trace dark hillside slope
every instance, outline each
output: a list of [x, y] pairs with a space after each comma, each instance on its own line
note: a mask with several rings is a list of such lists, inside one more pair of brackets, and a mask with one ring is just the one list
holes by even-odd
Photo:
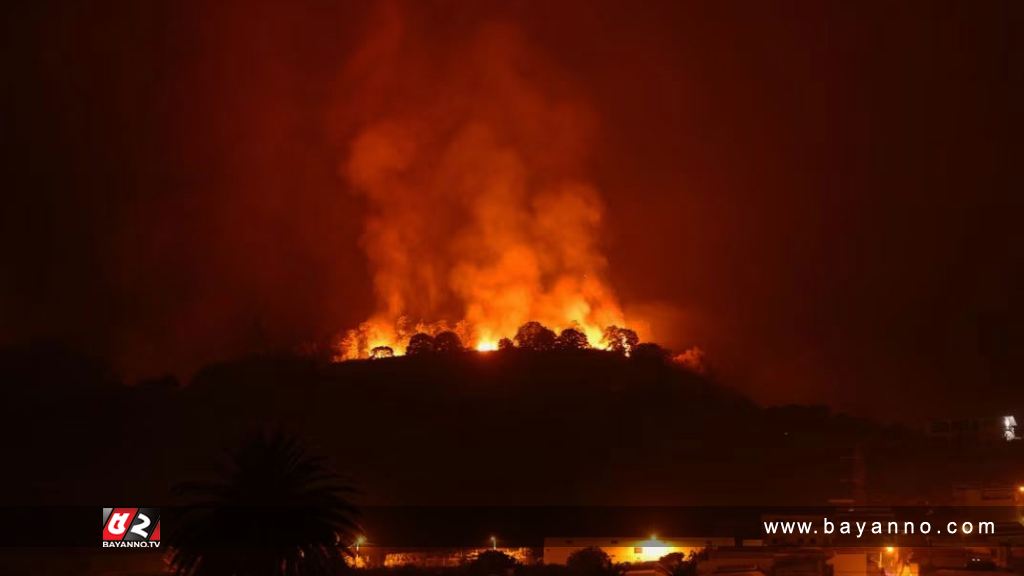
[[[866, 457], [868, 488], [874, 496], [894, 497], [948, 493], [949, 481], [983, 474], [988, 478], [1003, 478], [1020, 449], [1000, 445], [984, 451], [938, 447], [907, 431], [885, 428], [814, 407], [760, 408], [705, 378], [661, 362], [600, 352], [534, 353], [514, 350], [484, 354], [471, 353], [330, 364], [299, 357], [260, 357], [208, 366], [183, 388], [166, 379], [130, 386], [119, 385], [91, 364], [56, 358], [50, 363], [34, 355], [5, 354], [0, 429], [9, 466], [0, 483], [9, 502], [77, 503], [90, 504], [114, 501], [170, 502], [173, 483], [214, 475], [226, 452], [257, 429], [282, 428], [303, 438], [361, 490], [361, 503], [422, 504], [817, 504], [850, 494], [848, 459], [858, 443]], [[89, 367], [86, 376], [76, 366]]]

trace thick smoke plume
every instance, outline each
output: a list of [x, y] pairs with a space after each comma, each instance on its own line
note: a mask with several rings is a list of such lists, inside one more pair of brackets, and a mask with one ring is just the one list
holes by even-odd
[[603, 206], [599, 193], [585, 175], [588, 145], [595, 132], [593, 112], [571, 86], [530, 46], [514, 26], [501, 23], [479, 23], [463, 33], [431, 36], [430, 26], [389, 5], [379, 13], [366, 40], [347, 65], [343, 82], [349, 106], [340, 113], [351, 138], [340, 170], [354, 192], [366, 198], [369, 212], [362, 241], [371, 265], [379, 307], [374, 315], [344, 339], [342, 357], [365, 357], [374, 346], [387, 345], [402, 354], [409, 336], [416, 331], [456, 330], [467, 345], [492, 349], [500, 338], [513, 336], [518, 326], [533, 319], [555, 329], [577, 326], [597, 346], [604, 326], [624, 324], [623, 312], [605, 278], [606, 261], [600, 249]]

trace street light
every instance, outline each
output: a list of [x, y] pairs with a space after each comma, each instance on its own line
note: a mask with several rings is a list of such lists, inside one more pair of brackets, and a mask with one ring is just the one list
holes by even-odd
[[355, 550], [357, 554], [358, 554], [362, 545], [366, 543], [366, 539], [365, 535], [358, 535], [355, 540]]

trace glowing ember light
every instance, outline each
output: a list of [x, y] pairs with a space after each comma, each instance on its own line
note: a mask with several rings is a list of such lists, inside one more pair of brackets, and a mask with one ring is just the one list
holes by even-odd
[[637, 560], [648, 562], [658, 561], [657, 560], [672, 552], [677, 551], [677, 548], [659, 540], [656, 534], [651, 534], [648, 540], [640, 542], [636, 549], [640, 551], [637, 555]]
[[498, 350], [498, 343], [494, 341], [481, 341], [477, 343], [475, 349], [479, 352], [489, 352]]

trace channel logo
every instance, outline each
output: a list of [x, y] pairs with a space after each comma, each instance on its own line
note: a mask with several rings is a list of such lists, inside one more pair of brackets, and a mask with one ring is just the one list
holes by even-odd
[[102, 548], [160, 548], [160, 513], [158, 508], [135, 508], [119, 507], [117, 508], [103, 508], [102, 539]]

